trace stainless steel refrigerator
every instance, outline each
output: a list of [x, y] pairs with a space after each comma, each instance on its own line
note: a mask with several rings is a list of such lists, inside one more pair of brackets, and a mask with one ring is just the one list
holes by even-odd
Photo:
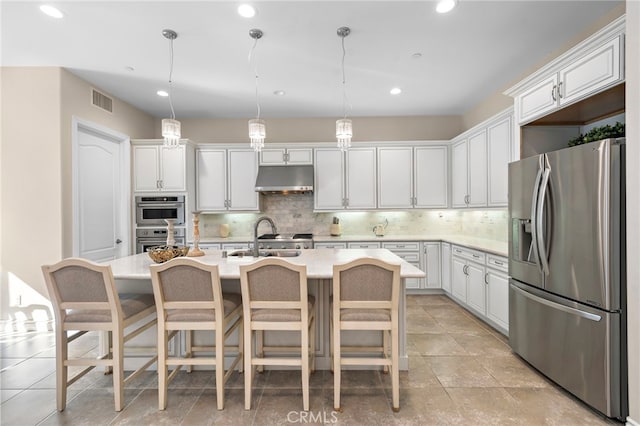
[[624, 139], [607, 139], [527, 158], [509, 165], [509, 342], [513, 350], [542, 373], [589, 405], [608, 416], [623, 419], [627, 414], [626, 310]]

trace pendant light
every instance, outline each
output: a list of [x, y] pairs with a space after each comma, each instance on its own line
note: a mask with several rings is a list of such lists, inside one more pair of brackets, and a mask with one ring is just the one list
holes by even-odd
[[172, 102], [172, 83], [173, 61], [173, 42], [178, 36], [176, 32], [170, 29], [164, 29], [162, 32], [163, 36], [170, 41], [170, 62], [168, 98], [171, 111], [171, 118], [162, 119], [162, 135], [164, 139], [164, 145], [171, 147], [178, 147], [181, 136], [181, 123], [175, 119], [175, 114]]
[[346, 52], [344, 43], [344, 39], [350, 34], [350, 27], [341, 27], [337, 29], [337, 35], [341, 37], [342, 53], [342, 59], [341, 63], [342, 73], [343, 108], [343, 118], [336, 121], [336, 129], [337, 147], [344, 151], [351, 147], [351, 138], [353, 134], [352, 125], [352, 121], [347, 118], [346, 110], [347, 106], [346, 84], [345, 71], [345, 60]]
[[[255, 151], [259, 152], [264, 146], [264, 142], [266, 135], [266, 129], [264, 120], [260, 119], [260, 111], [258, 85], [259, 78], [257, 64], [254, 66], [255, 84], [256, 114], [256, 118], [249, 120], [248, 125], [250, 145]], [[249, 32], [250, 37], [255, 40], [249, 55], [249, 62], [251, 63], [258, 40], [263, 36], [263, 32], [259, 29], [251, 29]]]

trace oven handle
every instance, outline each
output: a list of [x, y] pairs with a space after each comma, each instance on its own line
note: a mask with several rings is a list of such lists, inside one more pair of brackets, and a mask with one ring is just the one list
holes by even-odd
[[148, 203], [150, 204], [144, 203], [140, 203], [136, 206], [138, 206], [138, 208], [142, 208], [153, 207], [151, 208], [160, 207], [164, 207], [162, 208], [171, 207], [182, 207], [185, 205], [182, 203], [166, 203], [156, 204]]

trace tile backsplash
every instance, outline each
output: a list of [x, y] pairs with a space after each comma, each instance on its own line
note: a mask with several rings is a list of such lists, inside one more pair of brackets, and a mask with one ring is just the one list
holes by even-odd
[[[375, 224], [387, 222], [386, 235], [444, 234], [467, 235], [501, 241], [507, 241], [508, 222], [506, 209], [479, 210], [418, 210], [355, 212], [350, 211], [332, 212], [313, 212], [313, 194], [271, 194], [262, 196], [262, 213], [244, 213], [202, 214], [200, 224], [201, 238], [219, 237], [219, 225], [224, 223], [229, 224], [231, 236], [241, 237], [253, 235], [253, 225], [258, 218], [264, 215], [271, 217], [277, 225], [279, 233], [286, 234], [301, 232], [311, 232], [315, 235], [329, 235], [329, 229], [334, 217], [339, 218], [343, 235], [373, 235], [372, 229]], [[270, 233], [269, 224], [263, 223], [258, 233]]]

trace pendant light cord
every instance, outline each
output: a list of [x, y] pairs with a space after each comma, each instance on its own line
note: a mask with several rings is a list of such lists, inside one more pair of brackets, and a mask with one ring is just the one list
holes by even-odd
[[171, 119], [175, 119], [175, 114], [173, 105], [172, 100], [172, 80], [173, 66], [174, 58], [173, 39], [170, 39], [170, 61], [169, 84], [169, 103], [171, 111]]
[[258, 70], [257, 61], [254, 60], [254, 54], [256, 46], [257, 46], [258, 38], [255, 38], [253, 45], [249, 53], [248, 60], [251, 65], [253, 60], [254, 67], [255, 85], [256, 113], [256, 118], [259, 119], [261, 110], [260, 111], [259, 96], [258, 85], [259, 77]]
[[341, 64], [342, 70], [342, 78], [343, 100], [343, 118], [346, 119], [347, 115], [347, 105], [351, 111], [352, 107], [349, 101], [346, 90], [346, 85], [345, 62], [346, 55], [345, 42], [345, 36], [341, 36], [342, 56]]

